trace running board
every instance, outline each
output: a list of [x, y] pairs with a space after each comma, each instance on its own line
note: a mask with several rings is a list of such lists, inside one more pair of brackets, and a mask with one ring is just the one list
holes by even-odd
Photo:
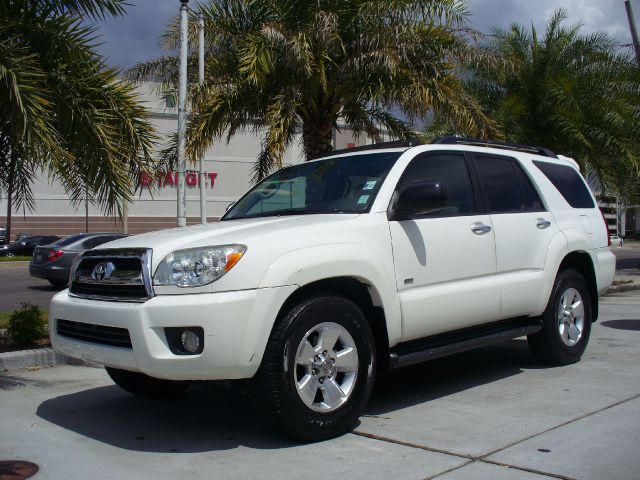
[[460, 330], [399, 344], [390, 351], [389, 369], [391, 369], [412, 365], [485, 346], [531, 334], [539, 331], [543, 328], [540, 319], [527, 317], [504, 321], [487, 325]]

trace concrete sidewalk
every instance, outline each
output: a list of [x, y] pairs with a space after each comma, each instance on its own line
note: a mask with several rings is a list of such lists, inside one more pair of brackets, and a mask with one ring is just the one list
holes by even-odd
[[600, 321], [594, 325], [590, 345], [580, 364], [550, 369], [533, 360], [523, 339], [392, 372], [379, 379], [367, 413], [354, 433], [323, 443], [301, 445], [280, 436], [265, 427], [240, 389], [224, 390], [208, 384], [198, 385], [176, 400], [150, 401], [130, 396], [112, 385], [102, 368], [63, 366], [32, 371], [21, 370], [0, 374], [0, 460], [24, 459], [41, 466], [35, 479], [173, 479], [178, 478], [245, 479], [355, 478], [360, 479], [470, 479], [521, 480], [550, 478], [603, 479], [639, 479], [640, 463], [640, 294], [632, 292], [609, 297], [602, 303]]

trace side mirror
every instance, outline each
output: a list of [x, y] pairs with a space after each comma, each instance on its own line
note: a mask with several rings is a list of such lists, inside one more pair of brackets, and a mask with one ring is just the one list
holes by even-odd
[[441, 183], [423, 182], [411, 186], [400, 192], [390, 214], [390, 220], [406, 220], [435, 212], [447, 206], [448, 200], [445, 185]]

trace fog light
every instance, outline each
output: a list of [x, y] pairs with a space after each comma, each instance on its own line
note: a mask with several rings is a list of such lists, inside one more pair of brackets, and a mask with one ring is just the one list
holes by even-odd
[[202, 327], [196, 326], [188, 326], [184, 327], [165, 327], [164, 329], [167, 341], [167, 345], [174, 355], [198, 355], [202, 353], [204, 349], [204, 331]]
[[180, 339], [181, 339], [181, 344], [184, 350], [189, 353], [196, 353], [200, 348], [200, 339], [198, 335], [192, 331], [187, 330], [182, 332]]

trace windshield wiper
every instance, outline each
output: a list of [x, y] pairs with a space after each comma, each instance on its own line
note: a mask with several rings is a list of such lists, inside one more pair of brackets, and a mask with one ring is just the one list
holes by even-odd
[[267, 217], [274, 217], [294, 215], [321, 214], [351, 213], [340, 209], [324, 209], [302, 208], [290, 208], [281, 210], [266, 212], [227, 218], [223, 218], [222, 220], [236, 220]]
[[330, 210], [324, 209], [300, 208], [289, 208], [291, 209], [286, 209], [270, 212], [273, 216], [295, 215], [314, 214], [322, 214], [339, 213], [339, 210], [335, 209]]

